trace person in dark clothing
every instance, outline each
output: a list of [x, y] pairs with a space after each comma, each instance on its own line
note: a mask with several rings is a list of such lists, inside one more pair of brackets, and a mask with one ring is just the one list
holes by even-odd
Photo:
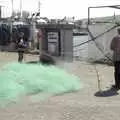
[[23, 60], [24, 53], [27, 46], [23, 38], [24, 37], [24, 33], [21, 32], [19, 36], [18, 43], [17, 42], [18, 52], [18, 62], [22, 62]]
[[118, 30], [118, 35], [113, 38], [111, 44], [111, 49], [113, 52], [113, 59], [114, 67], [114, 71], [115, 85], [111, 86], [114, 88], [119, 90], [120, 88], [120, 27]]

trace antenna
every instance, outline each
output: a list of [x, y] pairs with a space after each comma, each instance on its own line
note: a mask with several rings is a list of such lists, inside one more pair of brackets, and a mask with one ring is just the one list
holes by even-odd
[[38, 7], [39, 17], [40, 15], [40, 8], [41, 4], [40, 0], [38, 0]]

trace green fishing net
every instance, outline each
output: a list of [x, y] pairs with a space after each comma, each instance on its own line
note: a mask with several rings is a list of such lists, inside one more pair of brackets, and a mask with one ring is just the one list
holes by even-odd
[[[80, 81], [79, 78], [73, 75], [71, 75], [67, 73], [63, 70], [55, 66], [50, 66], [39, 64], [29, 64], [21, 63], [23, 64], [17, 63], [9, 63], [2, 67], [0, 71], [0, 104], [2, 104], [14, 101], [18, 101], [21, 95], [31, 95], [41, 93], [46, 94], [48, 98], [48, 96], [60, 94], [68, 92], [79, 91], [82, 86]], [[44, 96], [40, 96], [38, 97], [42, 97]]]

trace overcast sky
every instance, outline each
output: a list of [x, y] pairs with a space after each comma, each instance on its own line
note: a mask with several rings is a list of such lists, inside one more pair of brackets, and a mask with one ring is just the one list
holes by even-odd
[[[40, 0], [41, 2], [41, 16], [47, 17], [50, 18], [63, 18], [65, 16], [70, 17], [74, 16], [77, 19], [87, 18], [88, 10], [86, 9], [90, 6], [110, 5], [118, 5], [120, 4], [120, 0]], [[120, 14], [120, 10], [110, 9], [112, 8], [109, 8], [105, 9], [91, 9], [91, 15], [92, 17], [109, 16], [114, 15], [114, 11], [116, 14]], [[22, 0], [22, 8], [31, 12], [34, 12], [38, 10], [38, 0]], [[3, 11], [3, 16], [10, 15], [11, 11], [11, 0], [0, 0], [1, 1], [0, 4], [4, 6]], [[19, 10], [20, 6], [20, 0], [13, 0], [14, 2], [14, 10]]]

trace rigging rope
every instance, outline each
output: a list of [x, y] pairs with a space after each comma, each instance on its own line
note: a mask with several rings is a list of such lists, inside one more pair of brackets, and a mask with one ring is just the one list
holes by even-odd
[[[92, 39], [89, 40], [77, 45], [76, 45], [72, 47], [77, 47], [85, 44], [89, 42], [94, 41], [94, 42], [96, 46], [101, 52], [102, 54], [103, 52], [104, 58], [105, 56], [108, 60], [112, 61], [111, 58], [110, 58], [106, 55], [104, 54], [102, 49], [100, 47], [96, 42], [95, 40], [100, 37], [107, 33], [115, 28], [119, 26], [118, 24], [112, 27], [106, 31], [100, 34], [95, 37], [93, 36], [88, 27], [87, 26], [87, 31], [88, 31]], [[78, 49], [74, 51], [80, 50]]]
[[[106, 54], [105, 56], [104, 52], [95, 40], [94, 41], [94, 42], [96, 46], [104, 56], [105, 57], [109, 60], [112, 61], [111, 58], [109, 58]], [[94, 38], [94, 37], [90, 31], [91, 30], [87, 29], [91, 37]], [[99, 36], [100, 37], [103, 35]]]
[[96, 41], [94, 40], [102, 36], [106, 33], [119, 26], [117, 25], [116, 25], [106, 31], [100, 34], [95, 37], [94, 37], [91, 39], [80, 44], [79, 44], [72, 47], [77, 47], [87, 43], [92, 41]]

